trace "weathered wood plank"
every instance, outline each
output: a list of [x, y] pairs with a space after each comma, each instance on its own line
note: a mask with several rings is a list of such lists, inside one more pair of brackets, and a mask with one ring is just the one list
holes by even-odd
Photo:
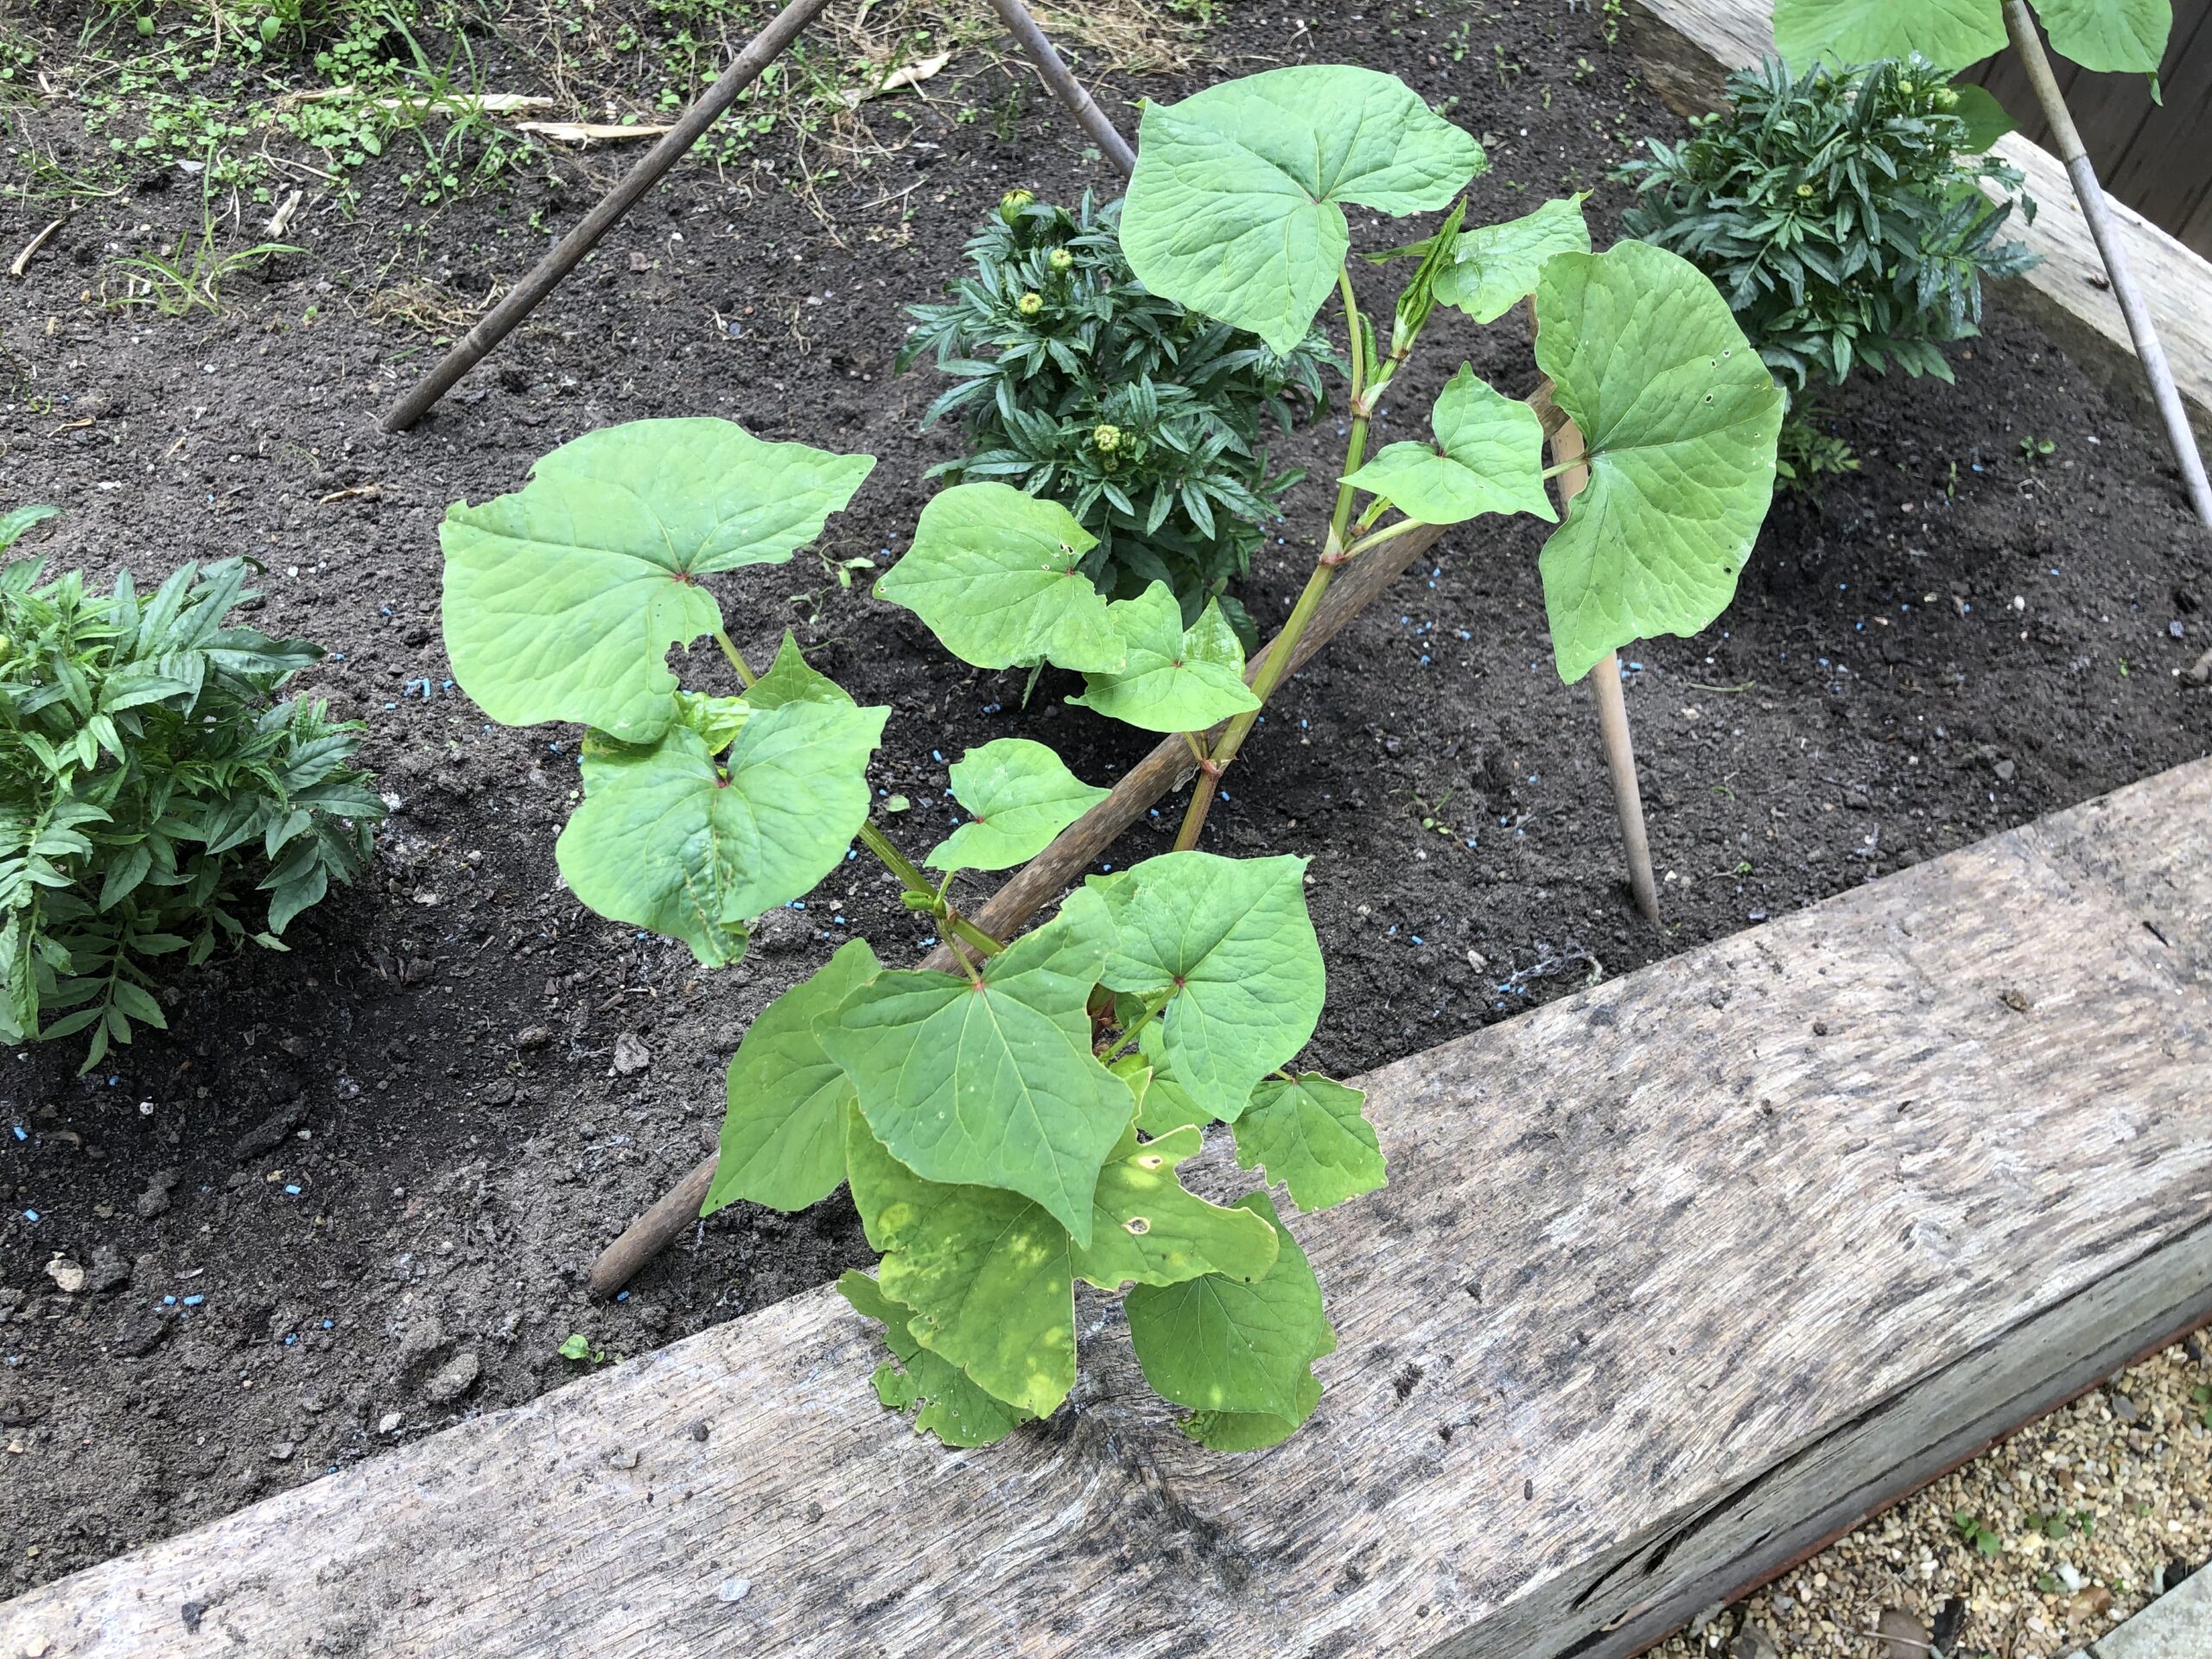
[[[2051, 154], [2016, 134], [2001, 140], [1997, 151], [2025, 175], [2025, 191], [2039, 204], [2036, 223], [2010, 226], [2007, 232], [2042, 256], [2044, 263], [2024, 276], [2002, 285], [2003, 300], [2032, 317], [2065, 353], [2122, 399], [2149, 410], [2149, 397], [2126, 328], [2063, 167]], [[1697, 113], [1717, 106], [1725, 74], [1773, 53], [1770, 0], [1632, 0], [1629, 40], [1656, 90], [1677, 110]], [[2212, 443], [2212, 264], [2120, 200], [2109, 203], [2200, 441]]]
[[1084, 1391], [1046, 1427], [990, 1452], [945, 1454], [874, 1407], [865, 1326], [827, 1291], [812, 1293], [0, 1605], [0, 1655], [691, 1656], [706, 1654], [1187, 1656], [1436, 1654], [1466, 1659], [1626, 1653], [2205, 1312], [2212, 1262], [2212, 760], [2205, 760], [1382, 1070], [1366, 1080], [1394, 1179], [1387, 1192], [1297, 1224], [1329, 1291], [1342, 1339], [1315, 1421], [1271, 1453], [1223, 1459], [1181, 1441], [1133, 1373], [1110, 1303], [1093, 1304]]

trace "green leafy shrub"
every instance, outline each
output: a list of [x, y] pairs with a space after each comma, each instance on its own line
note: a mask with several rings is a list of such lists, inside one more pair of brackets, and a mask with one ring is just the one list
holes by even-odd
[[1262, 439], [1268, 422], [1284, 432], [1322, 406], [1328, 350], [1317, 333], [1281, 354], [1248, 333], [1193, 314], [1150, 291], [1133, 276], [1119, 244], [1120, 203], [1097, 207], [1087, 194], [1075, 213], [1014, 192], [966, 247], [974, 273], [952, 285], [949, 302], [908, 308], [916, 322], [897, 359], [902, 371], [926, 353], [958, 382], [933, 400], [924, 429], [950, 415], [963, 419], [968, 453], [932, 470], [931, 476], [1006, 482], [1066, 505], [1096, 541], [1082, 569], [1110, 598], [1136, 598], [1154, 581], [1167, 583], [1191, 623], [1216, 596], [1248, 648], [1255, 642], [1249, 620], [1225, 588], [1242, 575], [1300, 471], [1271, 472]]
[[[1729, 78], [1730, 110], [1697, 119], [1694, 136], [1676, 147], [1649, 139], [1649, 158], [1628, 164], [1640, 198], [1624, 220], [1631, 234], [1686, 256], [1715, 282], [1777, 378], [1796, 391], [1815, 381], [1840, 385], [1857, 365], [1952, 378], [1941, 347], [1980, 332], [1982, 278], [2015, 276], [2037, 261], [2023, 245], [1997, 239], [2016, 203], [1991, 201], [1977, 181], [2017, 191], [2022, 174], [1983, 154], [1944, 72], [1917, 57], [1839, 69], [1819, 64], [1797, 76], [1776, 60]], [[2021, 197], [2017, 205], [2031, 219], [2033, 202]]]
[[[361, 868], [385, 806], [351, 764], [362, 728], [330, 720], [323, 702], [276, 699], [285, 680], [323, 655], [321, 647], [223, 624], [226, 613], [251, 597], [242, 560], [183, 568], [144, 597], [124, 573], [106, 594], [89, 591], [79, 572], [42, 583], [41, 561], [24, 557], [0, 575], [0, 1042], [88, 1034], [87, 1071], [142, 1025], [166, 1028], [151, 963], [175, 954], [196, 965], [223, 943], [249, 939], [275, 950], [290, 920]], [[44, 509], [0, 518], [0, 548], [15, 539]]]

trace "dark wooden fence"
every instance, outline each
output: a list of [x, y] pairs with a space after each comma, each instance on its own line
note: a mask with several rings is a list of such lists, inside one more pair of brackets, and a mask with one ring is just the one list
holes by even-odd
[[[2212, 0], [2176, 0], [2174, 26], [2163, 71], [2164, 106], [2152, 103], [2146, 80], [2141, 76], [2089, 73], [2068, 62], [2055, 63], [2073, 116], [2107, 189], [2201, 253], [2212, 257]], [[1969, 70], [1964, 77], [1989, 87], [2031, 141], [2045, 142], [2049, 130], [2037, 115], [2034, 98], [2015, 59], [2009, 52]]]

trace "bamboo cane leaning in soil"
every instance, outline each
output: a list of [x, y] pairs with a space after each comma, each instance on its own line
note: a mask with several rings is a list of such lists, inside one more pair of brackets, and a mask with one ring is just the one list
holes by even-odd
[[1125, 176], [1133, 174], [1136, 159], [1134, 149], [1071, 73], [1020, 0], [992, 0], [995, 9], [1010, 34], [1023, 48], [1043, 79], [1100, 148], [1103, 153]]
[[2167, 359], [2111, 218], [2106, 197], [2054, 73], [2025, 0], [2005, 0], [2004, 15], [2007, 29], [2051, 133], [2051, 141], [2066, 168], [2152, 389], [2153, 399], [2178, 463], [2191, 504], [2201, 522], [2212, 528], [2212, 488]]
[[556, 247], [448, 352], [434, 370], [387, 411], [380, 424], [387, 433], [407, 430], [539, 304], [637, 201], [679, 160], [824, 8], [829, 0], [793, 0], [748, 42], [728, 68]]
[[[1597, 702], [1601, 743], [1615, 801], [1632, 893], [1639, 912], [1654, 925], [1662, 922], [1648, 840], [1618, 653], [1608, 652], [1585, 678]], [[1585, 454], [1583, 439], [1572, 421], [1562, 422], [1551, 438], [1554, 462], [1572, 461]], [[1587, 485], [1587, 467], [1576, 467], [1559, 476], [1562, 509]]]
[[[987, 932], [1005, 939], [1072, 883], [1121, 833], [1197, 770], [1188, 742], [1179, 734], [1166, 738], [1117, 783], [1109, 796], [1004, 883], [972, 919]], [[636, 1219], [594, 1260], [588, 1279], [592, 1294], [612, 1296], [699, 1217], [719, 1156], [711, 1153]], [[1425, 525], [1420, 531], [1394, 538], [1350, 565], [1323, 597], [1294, 649], [1287, 673], [1304, 665], [1442, 536], [1442, 528]], [[1550, 431], [1562, 422], [1546, 380], [1527, 399]], [[941, 944], [919, 964], [925, 969], [952, 970], [956, 963]], [[1272, 640], [1247, 664], [1248, 683], [1259, 677], [1276, 642]]]
[[[1597, 703], [1601, 744], [1611, 786], [1632, 894], [1640, 913], [1655, 925], [1662, 922], [1636, 766], [1632, 740], [1617, 652], [1608, 652], [1586, 677]], [[1561, 464], [1579, 459], [1586, 454], [1583, 438], [1573, 423], [1561, 419], [1550, 434], [1554, 461]], [[1588, 467], [1578, 466], [1559, 474], [1562, 512], [1588, 483]], [[1525, 306], [1531, 342], [1539, 332], [1535, 299], [1531, 296]]]

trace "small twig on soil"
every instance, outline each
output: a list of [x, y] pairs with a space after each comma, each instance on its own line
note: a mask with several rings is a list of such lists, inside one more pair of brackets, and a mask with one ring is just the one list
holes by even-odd
[[8, 268], [10, 276], [19, 279], [24, 276], [29, 262], [48, 241], [67, 221], [70, 215], [65, 214], [47, 224], [16, 257]]

